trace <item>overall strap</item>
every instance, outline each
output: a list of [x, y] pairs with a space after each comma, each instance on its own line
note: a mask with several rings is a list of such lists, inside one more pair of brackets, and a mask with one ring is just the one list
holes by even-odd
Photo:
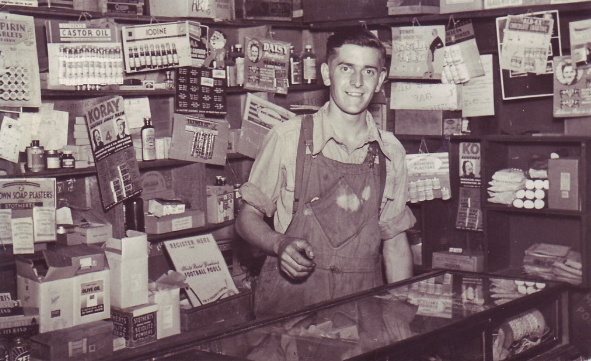
[[371, 168], [375, 162], [376, 155], [379, 161], [379, 166], [380, 188], [380, 198], [379, 196], [380, 212], [381, 210], [381, 202], [384, 194], [386, 181], [386, 160], [385, 156], [383, 152], [376, 141], [374, 141], [369, 144], [369, 152], [372, 159], [370, 163]]
[[293, 209], [291, 213], [295, 214], [298, 208], [302, 190], [301, 191], [304, 181], [304, 166], [307, 146], [312, 153], [313, 125], [313, 119], [311, 114], [307, 114], [303, 116], [301, 123], [300, 136], [299, 136], [296, 159], [295, 181]]

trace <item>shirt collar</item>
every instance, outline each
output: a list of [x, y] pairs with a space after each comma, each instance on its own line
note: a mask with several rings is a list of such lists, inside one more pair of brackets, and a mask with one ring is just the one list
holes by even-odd
[[[314, 131], [313, 146], [313, 155], [319, 154], [331, 139], [336, 139], [336, 136], [333, 125], [329, 120], [327, 116], [328, 106], [328, 101], [314, 115], [314, 127], [320, 131]], [[381, 136], [373, 117], [369, 111], [366, 112], [367, 134], [367, 139], [365, 145], [375, 140], [384, 154], [388, 159], [392, 159], [392, 155], [388, 151], [387, 147], [385, 147]]]

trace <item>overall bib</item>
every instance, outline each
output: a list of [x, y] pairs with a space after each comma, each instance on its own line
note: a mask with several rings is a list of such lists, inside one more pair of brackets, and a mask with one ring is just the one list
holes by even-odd
[[[377, 143], [371, 144], [367, 157], [362, 164], [348, 164], [329, 159], [320, 154], [314, 156], [306, 153], [305, 158], [300, 201], [294, 204], [295, 212], [292, 221], [286, 231], [287, 235], [307, 240], [313, 247], [316, 267], [308, 277], [302, 280], [292, 280], [279, 269], [277, 257], [268, 256], [263, 266], [255, 287], [255, 312], [257, 316], [284, 314], [312, 304], [382, 285], [383, 279], [380, 254], [379, 207], [381, 201], [379, 167], [374, 165], [377, 154]], [[313, 122], [307, 115], [302, 122], [302, 131], [309, 147], [311, 143]], [[296, 188], [300, 179], [296, 179]], [[381, 171], [385, 172], [385, 164]]]

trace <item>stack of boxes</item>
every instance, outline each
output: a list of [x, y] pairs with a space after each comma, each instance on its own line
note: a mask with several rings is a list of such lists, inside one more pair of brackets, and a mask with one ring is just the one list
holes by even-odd
[[71, 150], [75, 161], [75, 168], [83, 168], [92, 167], [95, 165], [94, 158], [92, 154], [91, 142], [85, 118], [83, 117], [76, 117], [75, 119], [73, 135], [74, 139], [74, 145], [67, 145], [63, 150]]

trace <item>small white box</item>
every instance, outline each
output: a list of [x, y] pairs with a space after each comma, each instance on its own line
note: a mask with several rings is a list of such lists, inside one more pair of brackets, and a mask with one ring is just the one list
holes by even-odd
[[119, 308], [126, 308], [148, 303], [148, 246], [146, 234], [142, 232], [132, 231], [127, 232], [128, 237], [121, 239], [112, 239], [106, 242], [105, 247], [105, 252], [109, 265], [110, 270], [111, 292], [111, 306]]
[[73, 321], [73, 326], [110, 318], [110, 270], [106, 269], [105, 270], [82, 274], [75, 277], [73, 289], [73, 304], [74, 308]]
[[153, 282], [149, 286], [149, 303], [158, 305], [157, 318], [157, 339], [163, 338], [178, 334], [181, 332], [180, 327], [180, 291], [179, 287], [171, 285]]

